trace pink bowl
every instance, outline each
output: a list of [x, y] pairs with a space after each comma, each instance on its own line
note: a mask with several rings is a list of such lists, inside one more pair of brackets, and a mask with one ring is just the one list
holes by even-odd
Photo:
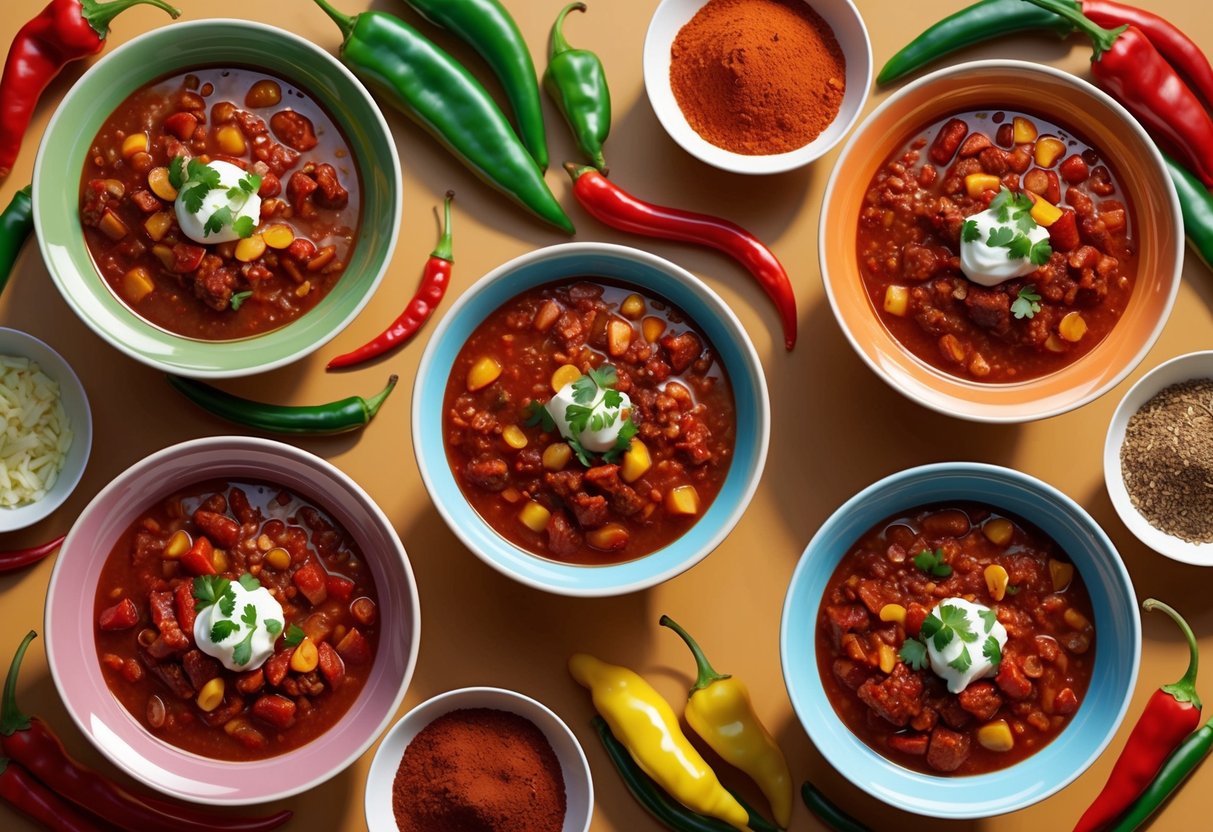
[[[151, 788], [180, 799], [213, 805], [243, 805], [280, 799], [308, 790], [341, 772], [376, 740], [400, 706], [416, 663], [421, 632], [418, 594], [408, 557], [392, 525], [370, 496], [348, 476], [318, 456], [276, 441], [249, 437], [219, 436], [188, 441], [154, 453], [118, 476], [89, 503], [73, 526], [57, 558], [48, 591], [45, 616], [46, 653], [54, 683], [81, 732], [114, 764]], [[97, 579], [113, 544], [140, 513], [176, 489], [211, 478], [253, 478], [279, 484], [315, 501], [348, 530], [367, 557], [380, 597], [381, 637], [370, 678], [338, 726], [294, 751], [259, 761], [237, 762], [208, 759], [162, 742], [140, 725], [108, 690], [96, 655], [92, 615]]]

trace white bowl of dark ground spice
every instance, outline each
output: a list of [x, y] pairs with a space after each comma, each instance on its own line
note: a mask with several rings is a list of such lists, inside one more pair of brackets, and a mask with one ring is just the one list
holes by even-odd
[[1213, 566], [1213, 350], [1186, 354], [1163, 363], [1138, 380], [1120, 402], [1109, 425], [1104, 452], [1105, 482], [1112, 504], [1129, 530], [1152, 550], [1173, 559], [1194, 565]]
[[590, 767], [578, 740], [561, 718], [543, 704], [523, 694], [501, 688], [469, 687], [438, 694], [410, 710], [388, 731], [375, 754], [367, 778], [364, 805], [369, 832], [457, 832], [464, 829], [492, 829], [498, 832], [588, 832], [593, 815], [594, 793]]
[[795, 169], [816, 160], [837, 145], [855, 123], [867, 99], [872, 77], [872, 50], [864, 22], [851, 0], [663, 0], [654, 12], [646, 36], [643, 53], [645, 87], [654, 112], [670, 136], [689, 153], [712, 166], [737, 173], [768, 174]]

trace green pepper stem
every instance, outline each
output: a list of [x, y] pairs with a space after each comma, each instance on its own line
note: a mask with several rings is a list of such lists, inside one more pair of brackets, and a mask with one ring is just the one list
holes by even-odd
[[112, 2], [102, 3], [97, 0], [80, 0], [81, 6], [81, 17], [86, 21], [102, 40], [108, 36], [109, 26], [113, 19], [119, 14], [136, 5], [151, 5], [166, 11], [174, 20], [180, 16], [180, 11], [162, 0], [112, 0]]
[[1190, 654], [1189, 665], [1187, 671], [1182, 678], [1173, 684], [1161, 686], [1161, 690], [1171, 695], [1179, 702], [1190, 702], [1198, 711], [1201, 707], [1201, 701], [1195, 688], [1199, 662], [1199, 653], [1197, 641], [1189, 625], [1179, 613], [1165, 603], [1149, 597], [1143, 603], [1143, 608], [1147, 611], [1160, 610], [1167, 614], [1180, 628], [1188, 642]]
[[684, 641], [693, 653], [697, 666], [697, 679], [690, 692], [693, 693], [706, 688], [714, 682], [730, 678], [730, 674], [721, 674], [714, 670], [698, 644], [683, 628], [667, 615], [662, 615], [659, 621], [659, 625], [667, 627], [677, 633]]
[[392, 374], [389, 379], [386, 387], [376, 395], [365, 401], [368, 422], [373, 418], [396, 385], [398, 381], [398, 375]]
[[0, 701], [0, 735], [9, 736], [16, 732], [28, 729], [31, 724], [30, 718], [19, 710], [16, 701], [16, 684], [23, 658], [29, 645], [37, 635], [35, 631], [31, 630], [22, 641], [13, 657], [5, 682], [3, 692], [3, 697]]
[[445, 195], [443, 228], [439, 243], [431, 253], [431, 257], [453, 263], [452, 248], [451, 205], [454, 195], [454, 190], [448, 190]]
[[335, 9], [325, 0], [314, 0], [329, 17], [335, 22], [342, 34], [343, 40], [349, 38], [355, 25], [355, 17], [341, 13]]
[[572, 48], [563, 34], [562, 30], [563, 22], [567, 14], [573, 10], [585, 12], [587, 8], [586, 4], [582, 2], [573, 2], [564, 7], [557, 16], [551, 30], [549, 52], [549, 62], [558, 55], [571, 50]]
[[1093, 49], [1092, 61], [1098, 61], [1104, 52], [1110, 50], [1117, 37], [1129, 27], [1125, 25], [1110, 30], [1103, 28], [1088, 18], [1078, 9], [1062, 0], [1026, 0], [1035, 5], [1052, 12], [1072, 22], [1077, 29], [1085, 34], [1091, 40]]

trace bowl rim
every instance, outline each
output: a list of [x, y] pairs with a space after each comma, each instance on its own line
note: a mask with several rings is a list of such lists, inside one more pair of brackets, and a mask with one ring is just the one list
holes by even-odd
[[[33, 502], [10, 508], [0, 508], [0, 533], [7, 533], [27, 528], [44, 519], [61, 507], [75, 491], [82, 479], [90, 460], [93, 437], [93, 421], [89, 399], [80, 378], [66, 358], [42, 339], [23, 330], [7, 326], [0, 326], [0, 339], [10, 338], [15, 342], [28, 344], [37, 352], [43, 352], [52, 359], [53, 367], [28, 355], [21, 348], [22, 356], [38, 363], [40, 369], [59, 385], [61, 402], [65, 413], [72, 422], [72, 444], [66, 453], [55, 483], [43, 498]], [[79, 412], [70, 411], [66, 403], [69, 398], [79, 399]], [[77, 453], [81, 460], [77, 469], [68, 470], [68, 463]]]
[[1187, 542], [1154, 526], [1133, 505], [1124, 482], [1120, 454], [1128, 422], [1149, 399], [1169, 386], [1188, 380], [1206, 379], [1213, 382], [1213, 350], [1200, 350], [1175, 356], [1150, 369], [1129, 388], [1119, 401], [1108, 423], [1103, 451], [1103, 470], [1106, 490], [1120, 520], [1141, 543], [1163, 556], [1182, 563], [1206, 567], [1213, 566], [1213, 542], [1200, 544]]
[[[462, 544], [480, 560], [502, 574], [532, 588], [569, 597], [603, 597], [621, 595], [647, 589], [676, 576], [701, 562], [725, 540], [743, 516], [763, 476], [770, 438], [770, 399], [762, 363], [743, 325], [723, 299], [701, 279], [671, 261], [647, 251], [613, 243], [595, 242], [567, 242], [534, 249], [494, 267], [463, 291], [432, 332], [416, 370], [411, 409], [412, 441], [417, 465], [430, 500]], [[430, 417], [420, 389], [434, 371], [438, 351], [447, 333], [481, 294], [516, 271], [544, 261], [581, 256], [596, 256], [633, 262], [662, 272], [688, 285], [735, 336], [736, 346], [755, 387], [757, 430], [754, 468], [735, 505], [694, 557], [680, 559], [665, 570], [622, 584], [556, 586], [517, 572], [480, 549], [477, 540], [466, 530], [443, 500], [435, 498], [439, 486], [430, 465], [440, 464], [449, 468], [444, 447], [437, 449], [432, 461], [420, 434]], [[611, 575], [620, 568], [645, 559], [648, 555], [622, 563], [594, 567], [550, 562], [566, 574]], [[468, 504], [469, 511], [475, 521], [489, 531], [494, 544], [502, 551], [519, 552], [529, 557], [540, 557], [506, 540]], [[542, 283], [559, 282], [560, 277]], [[682, 536], [668, 545], [677, 545]], [[467, 502], [460, 490], [459, 499]]]
[[[102, 340], [125, 355], [153, 369], [201, 379], [236, 378], [270, 371], [291, 364], [317, 351], [343, 331], [367, 305], [387, 274], [397, 245], [403, 213], [402, 185], [403, 178], [395, 138], [378, 104], [364, 84], [346, 66], [314, 42], [280, 27], [258, 21], [235, 18], [205, 18], [176, 22], [138, 34], [104, 54], [83, 73], [55, 107], [39, 143], [32, 174], [35, 233], [41, 257], [60, 295], [80, 320]], [[252, 357], [244, 364], [233, 367], [207, 367], [183, 366], [135, 347], [111, 333], [103, 321], [94, 317], [91, 301], [67, 290], [54, 263], [37, 197], [38, 186], [44, 167], [59, 164], [48, 157], [47, 140], [67, 117], [66, 109], [84, 82], [99, 75], [129, 51], [145, 47], [147, 41], [176, 40], [187, 36], [191, 30], [243, 29], [256, 34], [270, 44], [275, 40], [288, 42], [312, 55], [362, 99], [373, 119], [372, 132], [381, 135], [388, 150], [388, 159], [377, 158], [359, 166], [364, 181], [372, 171], [370, 162], [387, 170], [389, 186], [396, 196], [391, 201], [392, 220], [379, 271], [346, 315], [310, 340], [272, 360], [263, 363]], [[152, 324], [120, 300], [118, 301], [132, 318], [126, 325], [160, 343], [188, 345], [190, 349], [208, 353], [221, 352], [225, 346], [248, 339], [213, 341], [182, 336]], [[267, 338], [287, 330], [316, 309], [289, 323], [251, 338]], [[271, 73], [295, 82], [274, 69]]]
[[[397, 544], [393, 560], [398, 566], [410, 607], [401, 613], [401, 620], [408, 620], [411, 631], [407, 645], [400, 645], [407, 654], [403, 664], [403, 673], [393, 699], [372, 731], [344, 758], [312, 778], [272, 792], [231, 796], [220, 794], [198, 795], [153, 782], [147, 771], [160, 772], [160, 768], [133, 752], [129, 758], [98, 741], [88, 719], [97, 715], [80, 713], [72, 704], [77, 697], [66, 695], [64, 671], [56, 657], [58, 634], [52, 614], [65, 558], [57, 558], [48, 584], [43, 623], [44, 647], [47, 664], [56, 691], [72, 721], [94, 748], [121, 771], [156, 791], [188, 802], [224, 806], [255, 805], [298, 795], [335, 777], [355, 762], [380, 736], [402, 703], [415, 671], [419, 653], [421, 621], [420, 598], [411, 562], [390, 520], [374, 500], [353, 478], [322, 457], [281, 441], [260, 437], [236, 435], [213, 435], [186, 440], [155, 451], [126, 468], [100, 489], [79, 515], [84, 518], [114, 494], [124, 493], [130, 479], [145, 476], [166, 460], [216, 449], [262, 452], [324, 473], [347, 489], [375, 525]], [[162, 742], [140, 725], [139, 740], [162, 748], [183, 761], [198, 760], [231, 767], [269, 765], [306, 751], [325, 734], [283, 754], [251, 761], [220, 761]], [[75, 539], [83, 533], [78, 519], [69, 531], [60, 551], [71, 551]], [[129, 719], [135, 720], [119, 702], [116, 707]]]
[[[1090, 403], [1123, 381], [1142, 361], [1156, 342], [1169, 318], [1180, 287], [1185, 243], [1179, 199], [1160, 152], [1138, 121], [1118, 102], [1106, 93], [1080, 77], [1049, 65], [1014, 59], [986, 59], [953, 64], [918, 77], [895, 90], [861, 121], [845, 144], [827, 180], [821, 204], [821, 215], [825, 216], [836, 188], [851, 185], [840, 181], [840, 174], [852, 153], [862, 153], [858, 139], [868, 126], [910, 94], [941, 80], [982, 70], [1011, 70], [1048, 76], [1093, 98], [1118, 115], [1126, 127], [1134, 133], [1146, 148], [1152, 167], [1158, 171], [1164, 198], [1176, 227], [1174, 259], [1175, 267], [1162, 311], [1149, 334], [1135, 353], [1115, 375], [1077, 397], [1044, 410], [1028, 412], [1019, 404], [1004, 405], [992, 412], [971, 412], [972, 397], [958, 396], [956, 390], [976, 385], [946, 374], [941, 374], [951, 389], [946, 392], [912, 398], [917, 404], [944, 415], [975, 422], [995, 424], [1017, 424], [1049, 418], [1066, 413]], [[821, 222], [818, 227], [818, 260], [822, 283], [833, 315], [852, 349], [877, 377], [907, 398], [909, 392], [890, 377], [878, 361], [864, 350], [857, 336], [846, 323], [830, 278], [827, 260], [827, 223]], [[913, 355], [885, 329], [889, 341], [899, 352]], [[1006, 387], [1032, 384], [1036, 379], [1009, 385], [983, 385], [987, 387]]]
[[[594, 814], [595, 794], [592, 770], [582, 745], [567, 723], [551, 708], [537, 699], [515, 690], [494, 686], [468, 686], [438, 693], [412, 707], [395, 721], [384, 734], [374, 754], [365, 779], [363, 807], [365, 820], [370, 832], [380, 832], [372, 824], [372, 814], [383, 801], [391, 802], [392, 782], [401, 762], [395, 756], [401, 755], [419, 732], [441, 716], [465, 708], [486, 708], [506, 711], [527, 719], [542, 731], [560, 760], [564, 762], [552, 739], [553, 735], [560, 736], [574, 752], [570, 766], [586, 794], [586, 810], [584, 823], [576, 828], [583, 832], [590, 828]], [[516, 705], [519, 710], [485, 704], [485, 700]], [[568, 773], [562, 764], [566, 795], [570, 791]], [[374, 782], [386, 786], [382, 791], [372, 788]], [[478, 704], [459, 704], [469, 700]], [[566, 826], [571, 819], [566, 811]], [[394, 827], [382, 832], [396, 832]], [[411, 733], [407, 741], [400, 738]]]
[[[1022, 471], [990, 463], [956, 461], [925, 464], [894, 472], [861, 489], [832, 512], [809, 541], [794, 568], [780, 613], [780, 654], [782, 678], [798, 722], [827, 762], [839, 773], [870, 796], [902, 810], [924, 816], [953, 820], [972, 820], [1009, 813], [1043, 801], [1077, 779], [1102, 755], [1114, 738], [1131, 705], [1139, 671], [1142, 645], [1141, 623], [1131, 576], [1108, 535], [1081, 505], [1051, 484]], [[788, 653], [797, 598], [793, 594], [809, 571], [826, 569], [821, 557], [811, 557], [819, 547], [828, 546], [847, 516], [864, 510], [865, 504], [885, 494], [924, 483], [953, 478], [970, 479], [981, 478], [1000, 485], [1008, 485], [1059, 507], [1092, 543], [1092, 548], [1112, 555], [1105, 559], [1119, 594], [1129, 598], [1128, 619], [1132, 645], [1116, 644], [1120, 652], [1131, 649], [1128, 683], [1110, 722], [1111, 727], [1087, 756], [1055, 779], [1033, 782], [1034, 791], [1023, 790], [1013, 795], [1014, 801], [990, 811], [949, 800], [911, 806], [897, 800], [905, 795], [882, 790], [871, 777], [855, 776], [865, 761], [852, 756], [849, 748], [826, 742], [823, 725], [817, 721], [824, 717], [809, 704], [793, 678], [792, 662], [806, 660]], [[991, 781], [1014, 771], [1026, 761], [995, 772], [958, 778], [944, 778], [908, 769], [880, 755], [850, 731], [827, 702], [824, 719], [841, 726], [847, 738], [870, 751], [892, 771], [909, 779], [995, 786]], [[809, 688], [822, 687], [815, 653], [810, 660]], [[822, 598], [812, 598], [814, 629]], [[831, 575], [839, 562], [828, 564]], [[1053, 742], [1039, 751], [1046, 754]], [[848, 539], [844, 545], [849, 548], [854, 541]], [[920, 784], [911, 783], [903, 792]], [[815, 645], [814, 633], [808, 639]]]
[[[855, 32], [864, 43], [860, 55], [845, 54], [849, 76], [853, 59], [862, 57], [862, 67], [858, 78], [862, 83], [847, 85], [848, 92], [854, 85], [859, 89], [851, 115], [839, 123], [838, 116], [826, 128], [839, 124], [837, 135], [830, 142], [821, 142], [816, 139], [801, 147], [778, 154], [755, 155], [736, 153], [708, 142], [691, 127], [675, 103], [674, 112], [654, 99], [656, 89], [669, 89], [669, 47], [657, 39], [656, 24], [673, 5], [688, 0], [660, 0], [650, 17], [642, 47], [642, 78], [650, 106], [667, 134], [686, 152], [695, 158], [718, 169], [733, 173], [749, 175], [765, 175], [782, 173], [806, 166], [826, 155], [846, 139], [862, 113], [871, 91], [873, 72], [873, 53], [870, 36], [864, 18], [852, 0], [838, 0], [840, 11], [848, 13], [855, 23]], [[802, 0], [820, 15], [820, 9], [809, 0]], [[692, 0], [702, 7], [709, 0]]]

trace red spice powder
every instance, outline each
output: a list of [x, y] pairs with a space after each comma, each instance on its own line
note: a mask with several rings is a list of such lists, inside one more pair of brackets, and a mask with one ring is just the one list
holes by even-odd
[[710, 0], [678, 33], [672, 46], [670, 76], [673, 94], [692, 128], [709, 142], [730, 151], [750, 155], [767, 155], [792, 151], [814, 140], [837, 116], [845, 91], [845, 59], [830, 26], [804, 0]]
[[473, 708], [453, 711], [432, 721], [408, 745], [393, 783], [393, 810], [400, 832], [561, 832], [566, 811], [566, 795], [559, 761], [543, 732], [527, 718], [495, 709]]

